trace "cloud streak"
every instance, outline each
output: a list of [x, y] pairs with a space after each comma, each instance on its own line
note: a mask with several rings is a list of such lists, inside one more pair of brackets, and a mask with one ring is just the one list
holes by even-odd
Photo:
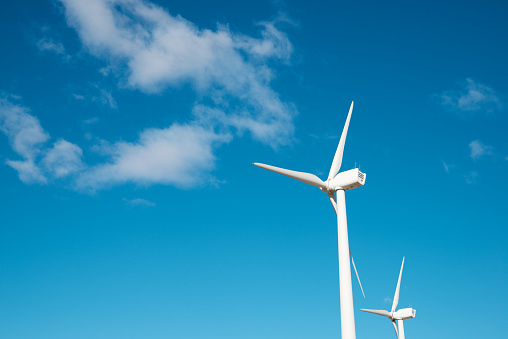
[[45, 53], [53, 53], [62, 57], [65, 61], [69, 61], [71, 58], [69, 54], [67, 54], [66, 50], [63, 44], [59, 42], [57, 42], [52, 39], [47, 37], [43, 37], [37, 41], [35, 45], [39, 50], [40, 52]]
[[130, 207], [155, 207], [156, 205], [156, 204], [152, 202], [145, 199], [139, 198], [135, 198], [137, 199], [127, 200], [129, 199], [124, 199], [125, 204]]
[[501, 100], [496, 91], [489, 87], [480, 83], [476, 82], [469, 78], [468, 77], [460, 90], [445, 91], [438, 96], [443, 106], [451, 110], [464, 113], [491, 112], [496, 111], [502, 108]]

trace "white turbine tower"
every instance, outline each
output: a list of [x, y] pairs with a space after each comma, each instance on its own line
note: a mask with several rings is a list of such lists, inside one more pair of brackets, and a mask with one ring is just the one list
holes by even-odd
[[[401, 278], [404, 262], [404, 256], [403, 259], [396, 289], [391, 310], [390, 312], [383, 310], [379, 310], [361, 309], [361, 311], [367, 312], [380, 315], [389, 318], [392, 322], [394, 328], [398, 339], [405, 339], [403, 323], [403, 320], [406, 319], [414, 318], [416, 310], [409, 308], [402, 309], [395, 311], [398, 304], [400, 287]], [[398, 329], [395, 323], [397, 319]]]
[[337, 215], [338, 243], [339, 276], [340, 300], [341, 326], [341, 337], [344, 339], [356, 339], [352, 289], [350, 263], [349, 265], [350, 255], [347, 225], [345, 199], [344, 191], [362, 186], [365, 182], [366, 174], [362, 172], [357, 168], [338, 173], [341, 166], [345, 141], [353, 108], [353, 102], [352, 102], [342, 134], [331, 167], [327, 180], [323, 181], [313, 174], [289, 170], [258, 163], [254, 163], [254, 165], [298, 180], [314, 186], [318, 187], [329, 196], [331, 202]]

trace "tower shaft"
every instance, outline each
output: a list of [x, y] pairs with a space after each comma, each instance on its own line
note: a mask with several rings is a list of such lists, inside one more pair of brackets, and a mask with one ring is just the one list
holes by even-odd
[[338, 249], [339, 273], [340, 301], [341, 327], [341, 339], [356, 339], [352, 287], [350, 261], [350, 256], [347, 223], [345, 199], [345, 194], [344, 190], [339, 190], [336, 192], [337, 210]]
[[397, 321], [398, 325], [399, 337], [398, 339], [405, 339], [404, 328], [403, 321], [404, 320], [400, 319], [398, 320]]

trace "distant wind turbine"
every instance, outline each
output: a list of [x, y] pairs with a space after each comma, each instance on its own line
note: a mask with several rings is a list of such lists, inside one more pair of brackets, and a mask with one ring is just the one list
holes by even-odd
[[295, 179], [320, 188], [325, 193], [328, 195], [331, 202], [337, 215], [338, 241], [339, 277], [340, 299], [341, 325], [341, 337], [344, 339], [356, 339], [350, 265], [349, 263], [350, 257], [345, 201], [345, 191], [351, 189], [362, 186], [365, 182], [366, 174], [361, 172], [357, 167], [353, 169], [339, 173], [341, 165], [346, 137], [353, 108], [353, 102], [352, 102], [340, 140], [333, 160], [327, 180], [323, 181], [313, 174], [289, 170], [259, 163], [253, 163], [254, 165]]
[[[404, 256], [403, 259], [396, 289], [391, 310], [390, 312], [383, 310], [379, 310], [361, 309], [361, 311], [367, 312], [380, 315], [389, 318], [392, 322], [394, 328], [398, 339], [405, 339], [404, 329], [403, 324], [403, 320], [406, 319], [414, 318], [416, 310], [409, 308], [402, 309], [395, 311], [398, 304], [401, 278], [404, 262]], [[397, 319], [398, 329], [395, 323]]]

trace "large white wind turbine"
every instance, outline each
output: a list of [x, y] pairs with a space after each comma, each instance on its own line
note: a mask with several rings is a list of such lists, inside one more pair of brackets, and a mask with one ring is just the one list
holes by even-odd
[[[361, 311], [367, 312], [384, 316], [391, 320], [396, 333], [398, 339], [405, 339], [403, 323], [403, 320], [413, 318], [415, 317], [416, 310], [409, 308], [401, 309], [396, 312], [396, 308], [398, 304], [401, 278], [404, 262], [404, 256], [403, 259], [396, 289], [391, 310], [390, 312], [383, 310], [379, 310], [361, 309]], [[397, 319], [398, 329], [395, 322]]]
[[337, 214], [338, 242], [339, 275], [341, 326], [341, 337], [344, 339], [356, 339], [352, 289], [350, 263], [349, 265], [350, 255], [347, 225], [345, 201], [345, 191], [351, 189], [362, 186], [365, 182], [366, 174], [362, 172], [357, 168], [338, 173], [341, 166], [345, 141], [353, 108], [353, 102], [352, 102], [340, 140], [331, 167], [327, 180], [323, 181], [313, 174], [306, 173], [289, 170], [259, 163], [253, 163], [257, 166], [298, 180], [317, 187], [327, 194]]

